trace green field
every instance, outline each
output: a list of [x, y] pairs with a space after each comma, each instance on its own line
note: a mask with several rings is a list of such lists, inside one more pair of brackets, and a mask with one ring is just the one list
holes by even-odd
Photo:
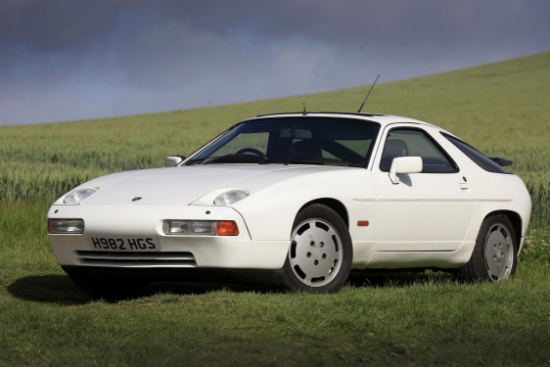
[[235, 285], [159, 284], [150, 286], [140, 298], [119, 301], [93, 300], [78, 292], [57, 265], [46, 238], [45, 218], [48, 207], [60, 195], [84, 181], [97, 176], [123, 170], [162, 166], [166, 155], [177, 154], [187, 155], [217, 134], [242, 119], [265, 113], [302, 111], [304, 102], [308, 111], [357, 111], [370, 86], [309, 95], [234, 105], [100, 120], [24, 126], [0, 127], [0, 319], [0, 366], [172, 366], [176, 365], [251, 366], [349, 366], [429, 366], [550, 365], [550, 161], [550, 52], [529, 57], [436, 75], [377, 85], [363, 110], [409, 116], [437, 124], [459, 136], [486, 153], [515, 160], [511, 170], [525, 180], [533, 199], [533, 217], [515, 279], [501, 284], [456, 284], [450, 276], [438, 273], [402, 274], [374, 274], [357, 276], [337, 295], [279, 294], [270, 290]]

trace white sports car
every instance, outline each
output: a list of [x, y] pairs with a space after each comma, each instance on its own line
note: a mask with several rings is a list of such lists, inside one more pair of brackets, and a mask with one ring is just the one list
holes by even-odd
[[501, 167], [512, 163], [502, 158], [489, 158], [450, 133], [431, 124], [408, 118], [379, 114], [305, 113], [262, 115], [236, 124], [187, 158], [172, 156], [165, 159], [168, 167], [117, 173], [94, 179], [79, 186], [56, 201], [48, 212], [49, 239], [59, 263], [77, 284], [83, 284], [99, 291], [134, 289], [156, 280], [213, 281], [245, 280], [271, 283], [292, 290], [315, 292], [334, 292], [340, 289], [353, 269], [437, 269], [455, 272], [462, 279], [500, 281], [513, 276], [530, 217], [531, 199], [521, 179]]

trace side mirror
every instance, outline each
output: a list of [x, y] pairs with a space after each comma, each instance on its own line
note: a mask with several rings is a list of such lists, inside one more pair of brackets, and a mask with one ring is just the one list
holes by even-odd
[[397, 157], [393, 159], [389, 173], [389, 178], [393, 184], [399, 184], [400, 180], [397, 175], [400, 174], [421, 173], [423, 166], [422, 157], [412, 156], [408, 156], [406, 157]]
[[176, 166], [182, 162], [185, 158], [186, 157], [180, 156], [167, 156], [165, 159], [165, 167], [172, 167]]

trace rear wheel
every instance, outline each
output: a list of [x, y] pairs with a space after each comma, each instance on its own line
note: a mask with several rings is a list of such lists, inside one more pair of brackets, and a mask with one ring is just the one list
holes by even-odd
[[287, 289], [317, 293], [337, 292], [349, 277], [353, 254], [351, 239], [346, 225], [340, 216], [333, 209], [321, 204], [313, 204], [300, 211], [295, 219], [289, 252], [283, 268], [283, 284]]
[[475, 281], [479, 280], [498, 281], [505, 280], [513, 276], [516, 270], [517, 262], [517, 251], [518, 247], [515, 233], [512, 224], [507, 216], [501, 214], [491, 216], [485, 219], [480, 229], [472, 256], [468, 263], [459, 269], [459, 276], [462, 280]]

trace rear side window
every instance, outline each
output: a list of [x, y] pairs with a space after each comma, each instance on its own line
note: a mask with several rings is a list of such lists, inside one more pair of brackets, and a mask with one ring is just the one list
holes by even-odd
[[509, 174], [510, 172], [506, 170], [488, 157], [474, 148], [468, 144], [455, 137], [448, 134], [442, 132], [441, 134], [474, 162], [483, 169], [490, 172], [499, 173]]

